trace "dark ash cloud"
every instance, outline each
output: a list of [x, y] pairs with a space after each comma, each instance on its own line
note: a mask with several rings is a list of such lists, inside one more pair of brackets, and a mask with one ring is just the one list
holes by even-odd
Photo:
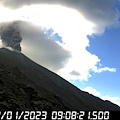
[[8, 23], [2, 23], [0, 27], [0, 34], [3, 45], [7, 47], [11, 47], [12, 49], [16, 51], [21, 52], [21, 48], [20, 44], [22, 40], [22, 38], [19, 32], [18, 26], [18, 22], [10, 22]]

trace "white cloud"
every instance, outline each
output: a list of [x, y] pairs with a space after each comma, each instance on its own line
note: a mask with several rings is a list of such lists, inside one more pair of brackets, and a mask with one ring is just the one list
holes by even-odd
[[83, 89], [82, 90], [87, 92], [96, 96], [100, 96], [101, 95], [100, 92], [99, 92], [95, 89], [94, 89], [91, 87], [85, 87], [87, 88]]
[[[1, 2], [2, 4], [0, 8], [0, 15], [1, 21], [18, 20], [28, 21], [31, 22], [40, 27], [38, 31], [38, 27], [32, 26], [29, 30], [29, 26], [25, 25], [23, 27], [24, 28], [21, 32], [23, 38], [22, 43], [22, 52], [32, 59], [36, 62], [46, 67], [67, 79], [73, 79], [86, 80], [91, 77], [90, 70], [93, 69], [93, 71], [99, 73], [104, 71], [108, 71], [112, 72], [116, 71], [115, 68], [104, 67], [99, 69], [97, 66], [98, 63], [100, 63], [100, 59], [95, 55], [90, 53], [86, 49], [89, 45], [89, 41], [86, 35], [90, 35], [98, 33], [99, 34], [103, 33], [106, 27], [114, 24], [117, 22], [118, 16], [113, 10], [114, 4], [113, 0], [108, 1], [110, 2], [102, 0], [102, 2], [95, 0], [92, 1], [88, 0], [79, 0], [81, 1], [73, 0], [66, 1], [62, 0], [50, 0], [52, 1], [46, 0], [43, 1], [39, 0], [28, 0], [24, 1], [24, 0], [19, 1], [13, 0], [5, 0]], [[42, 39], [47, 37], [42, 30], [42, 33], [40, 25], [46, 27], [47, 29], [51, 28], [62, 37], [63, 44], [50, 39], [47, 42]], [[49, 3], [46, 5], [42, 3]], [[9, 8], [16, 8], [15, 10]], [[25, 36], [25, 30], [27, 31]], [[3, 7], [7, 6], [8, 8]], [[22, 25], [21, 28], [22, 29]]]
[[119, 97], [113, 97], [105, 96], [100, 98], [102, 98], [104, 100], [116, 101], [119, 100]]
[[120, 106], [120, 98], [118, 97], [112, 97], [108, 96], [105, 96], [101, 97], [101, 99], [106, 100], [108, 100]]
[[107, 95], [106, 96], [102, 96], [102, 94], [95, 89], [91, 87], [87, 87], [83, 89], [82, 90], [87, 92], [93, 95], [101, 98], [101, 99], [111, 101], [113, 103], [118, 105], [119, 107], [120, 105], [120, 98], [118, 97], [111, 97]]
[[96, 66], [95, 65], [92, 69], [95, 73], [99, 73], [107, 71], [112, 72], [116, 72], [116, 68], [111, 68], [107, 67], [99, 68]]

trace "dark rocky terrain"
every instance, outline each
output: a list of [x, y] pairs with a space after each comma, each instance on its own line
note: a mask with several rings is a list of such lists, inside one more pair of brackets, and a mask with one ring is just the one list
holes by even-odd
[[44, 89], [36, 89], [36, 86], [31, 82], [29, 78], [22, 73], [18, 68], [14, 66], [9, 66], [7, 63], [3, 62], [5, 63], [0, 63], [0, 109], [3, 110], [11, 110], [9, 109], [16, 110], [32, 110], [57, 109], [64, 109], [64, 106], [57, 96], [56, 96], [48, 91]]
[[12, 109], [19, 110], [120, 110], [120, 107], [108, 101], [104, 101], [99, 98], [92, 95], [86, 92], [84, 92], [79, 89], [62, 78], [56, 74], [37, 64], [31, 60], [21, 53], [11, 51], [4, 48], [3, 48], [1, 49], [0, 50], [0, 109], [3, 110], [14, 110]]

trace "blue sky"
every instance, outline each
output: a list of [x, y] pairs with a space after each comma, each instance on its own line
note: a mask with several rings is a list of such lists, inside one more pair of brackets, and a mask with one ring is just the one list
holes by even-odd
[[[119, 45], [120, 45], [120, 8], [120, 0], [56, 0], [58, 1], [50, 0], [43, 1], [39, 0], [23, 1], [10, 0], [6, 0], [0, 2], [0, 23], [5, 22], [18, 20], [22, 21], [19, 25], [20, 33], [23, 38], [21, 44], [22, 49], [22, 53], [24, 54], [34, 61], [43, 66], [56, 73], [72, 83], [79, 88], [101, 98], [105, 100], [109, 100], [119, 105], [120, 105], [120, 97], [119, 93], [120, 89], [120, 64], [119, 66], [120, 57], [119, 53], [120, 49]], [[0, 42], [0, 47], [6, 47], [1, 41]]]

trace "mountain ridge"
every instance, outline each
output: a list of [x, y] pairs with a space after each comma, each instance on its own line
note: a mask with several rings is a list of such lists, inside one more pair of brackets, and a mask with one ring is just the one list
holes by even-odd
[[[16, 52], [8, 50], [4, 48], [1, 48], [0, 51], [0, 64], [3, 64], [9, 67], [6, 67], [8, 70], [15, 67], [20, 74], [20, 75], [24, 76], [24, 79], [28, 79], [28, 84], [30, 84], [32, 90], [40, 94], [42, 90], [42, 94], [46, 94], [42, 96], [44, 96], [44, 99], [48, 99], [47, 100], [49, 104], [48, 107], [42, 106], [41, 109], [56, 109], [61, 110], [59, 109], [82, 110], [120, 110], [120, 107], [108, 101], [104, 101], [99, 98], [92, 95], [86, 92], [84, 92], [79, 89], [61, 77], [45, 68], [40, 65], [36, 64], [35, 62], [31, 60], [21, 53]], [[17, 80], [19, 80], [19, 74], [17, 74]], [[50, 96], [51, 96], [50, 100], [47, 96], [48, 93], [50, 98]], [[21, 81], [25, 83], [25, 82], [21, 77]], [[53, 104], [55, 100], [55, 106], [56, 106], [55, 108]], [[39, 109], [34, 107], [30, 109]], [[1, 80], [1, 83], [5, 81], [3, 80]], [[20, 109], [26, 109], [21, 107]], [[13, 74], [15, 71], [16, 70], [13, 70]], [[33, 96], [31, 100], [34, 99]], [[38, 102], [41, 104], [42, 104], [40, 101]], [[40, 97], [36, 98], [39, 99], [39, 98]], [[4, 72], [3, 75], [5, 74]]]

